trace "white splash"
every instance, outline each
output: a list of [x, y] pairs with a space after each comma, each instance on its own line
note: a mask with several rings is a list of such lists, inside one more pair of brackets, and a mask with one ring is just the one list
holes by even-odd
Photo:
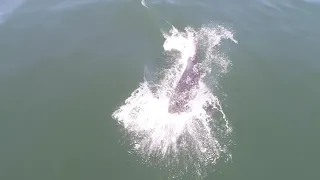
[[[168, 69], [164, 69], [162, 73], [164, 77], [158, 82], [142, 82], [121, 107], [112, 114], [113, 118], [117, 119], [129, 136], [132, 143], [133, 151], [140, 155], [147, 162], [153, 165], [169, 168], [172, 177], [187, 175], [200, 178], [205, 176], [208, 165], [213, 164], [224, 154], [228, 157], [232, 156], [228, 152], [227, 145], [231, 142], [227, 140], [232, 130], [220, 104], [219, 100], [207, 86], [203, 79], [200, 81], [200, 88], [196, 93], [196, 98], [189, 103], [191, 111], [177, 115], [168, 113], [168, 106], [169, 98], [173, 91], [187, 63], [187, 59], [195, 53], [195, 41], [202, 44], [201, 49], [198, 50], [206, 56], [200, 60], [205, 73], [203, 77], [211, 74], [207, 74], [212, 66], [222, 67], [220, 73], [224, 73], [223, 69], [226, 69], [230, 62], [216, 55], [210, 55], [219, 45], [223, 39], [233, 39], [232, 33], [226, 29], [219, 27], [209, 27], [203, 27], [197, 31], [189, 27], [185, 28], [185, 32], [180, 32], [174, 27], [167, 33], [162, 33], [166, 40], [163, 46], [165, 51], [172, 57], [167, 59], [173, 66]], [[211, 107], [212, 112], [208, 112], [208, 107]]]
[[141, 4], [145, 7], [148, 8], [146, 4], [145, 0], [141, 0]]

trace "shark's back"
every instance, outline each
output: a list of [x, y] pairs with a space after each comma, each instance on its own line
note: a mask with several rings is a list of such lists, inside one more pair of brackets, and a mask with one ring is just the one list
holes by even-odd
[[168, 111], [170, 113], [179, 113], [183, 112], [187, 110], [186, 106], [191, 99], [192, 101], [192, 91], [193, 89], [198, 87], [200, 78], [200, 72], [199, 67], [198, 58], [197, 54], [192, 57], [189, 58], [188, 61], [186, 68], [183, 73], [175, 88], [174, 92], [171, 97], [170, 99]]

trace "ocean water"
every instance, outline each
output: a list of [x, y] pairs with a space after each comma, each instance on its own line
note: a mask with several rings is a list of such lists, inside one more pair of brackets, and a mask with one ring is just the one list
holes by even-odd
[[[0, 179], [11, 180], [75, 179], [79, 180], [96, 179], [120, 180], [135, 179], [161, 180], [168, 179], [241, 179], [245, 180], [266, 179], [319, 179], [318, 166], [320, 159], [320, 114], [320, 34], [320, 0], [245, 0], [241, 1], [209, 0], [61, 0], [0, 0]], [[169, 98], [186, 64], [186, 60], [195, 53], [199, 53], [202, 76], [199, 89], [194, 91], [195, 99], [189, 103], [190, 111], [179, 115], [172, 115], [167, 112]], [[196, 43], [201, 45], [199, 49], [194, 48]]]

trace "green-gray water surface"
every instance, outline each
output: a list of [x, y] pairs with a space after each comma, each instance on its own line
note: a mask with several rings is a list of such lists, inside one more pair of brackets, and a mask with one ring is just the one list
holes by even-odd
[[157, 69], [163, 61], [162, 57], [164, 40], [160, 29], [168, 29], [167, 21], [180, 29], [189, 26], [198, 28], [202, 25], [217, 24], [232, 28], [235, 38], [239, 43], [229, 45], [228, 57], [233, 64], [231, 69], [220, 81], [221, 91], [227, 95], [222, 102], [224, 110], [234, 130], [232, 137], [232, 160], [227, 162], [221, 161], [214, 166], [215, 171], [209, 173], [205, 179], [221, 180], [225, 179], [252, 180], [288, 179], [292, 180], [311, 179], [319, 179], [320, 125], [320, 50], [320, 2], [316, 0], [245, 0], [241, 1], [211, 0], [187, 1], [177, 0], [145, 0], [148, 9], [142, 5], [140, 1], [120, 0], [0, 0], [0, 180], [105, 180], [139, 180], [143, 179], [154, 180], [166, 179], [165, 171], [142, 164], [137, 156], [128, 154], [128, 148], [117, 122], [110, 116], [142, 81], [145, 65]]

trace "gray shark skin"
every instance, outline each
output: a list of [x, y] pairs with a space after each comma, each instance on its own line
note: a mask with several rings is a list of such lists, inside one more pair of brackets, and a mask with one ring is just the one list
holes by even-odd
[[169, 103], [168, 112], [172, 114], [177, 113], [179, 114], [183, 112], [186, 112], [188, 109], [187, 105], [189, 101], [193, 99], [192, 91], [193, 89], [198, 87], [199, 85], [200, 77], [200, 73], [198, 57], [197, 52], [194, 56], [189, 58], [187, 64], [186, 68], [177, 84], [173, 93], [170, 98]]

